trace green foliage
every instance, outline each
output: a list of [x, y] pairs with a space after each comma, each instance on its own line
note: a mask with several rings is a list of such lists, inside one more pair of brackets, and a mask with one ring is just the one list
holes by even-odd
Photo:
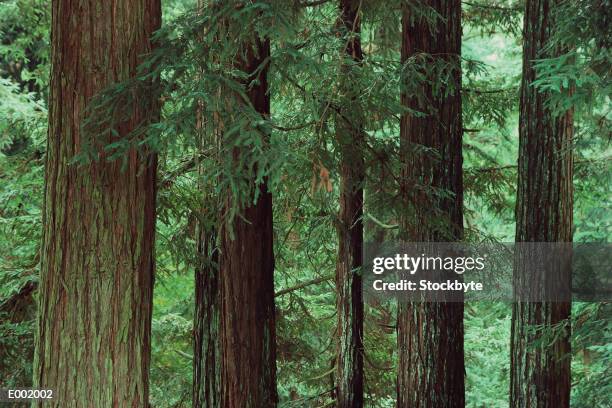
[[548, 49], [560, 49], [565, 53], [555, 58], [541, 58], [536, 65], [538, 77], [534, 84], [542, 91], [552, 93], [549, 103], [556, 111], [564, 111], [572, 107], [576, 107], [581, 114], [595, 115], [601, 120], [606, 122], [606, 136], [610, 137], [609, 97], [612, 91], [612, 81], [610, 69], [612, 37], [609, 28], [612, 4], [609, 0], [584, 0], [572, 1], [564, 0], [552, 11], [557, 23], [553, 29]]
[[573, 305], [573, 321], [572, 346], [574, 358], [572, 360], [572, 405], [578, 408], [595, 407], [606, 407], [612, 405], [612, 385], [610, 381], [612, 370], [610, 363], [612, 356], [612, 325], [610, 317], [612, 312], [610, 303], [579, 303]]
[[50, 13], [50, 2], [43, 0], [1, 0], [0, 5], [0, 76], [19, 83], [30, 92], [36, 91], [45, 94], [49, 74], [48, 67], [50, 50], [49, 43]]
[[514, 0], [491, 0], [487, 1], [463, 1], [464, 9], [464, 21], [472, 27], [477, 28], [481, 37], [491, 36], [500, 32], [517, 37], [521, 35], [522, 23], [522, 15], [523, 11], [522, 2]]
[[37, 281], [41, 227], [44, 168], [43, 161], [45, 146], [47, 112], [45, 98], [48, 78], [49, 30], [49, 3], [44, 0], [0, 1], [0, 369], [2, 373], [0, 383], [4, 386], [28, 386], [31, 382], [34, 323], [36, 316], [33, 296]]
[[21, 152], [25, 148], [33, 141], [39, 141], [43, 140], [46, 129], [46, 108], [43, 102], [37, 98], [34, 93], [23, 93], [18, 84], [0, 77], [0, 114], [4, 119], [0, 124], [0, 150], [7, 156], [11, 156]]
[[501, 407], [508, 406], [508, 398], [510, 367], [509, 357], [510, 351], [510, 341], [511, 305], [498, 302], [474, 302], [466, 305], [464, 322], [465, 330], [466, 398], [469, 407]]
[[192, 352], [191, 342], [193, 325], [193, 282], [192, 275], [162, 276], [156, 281], [152, 327], [151, 395], [150, 400], [154, 407], [186, 407], [191, 406]]
[[[190, 407], [192, 367], [193, 271], [196, 264], [195, 235], [198, 224], [210, 229], [221, 218], [218, 200], [231, 194], [238, 204], [224, 219], [240, 216], [240, 207], [258, 198], [250, 182], [267, 180], [274, 196], [275, 284], [277, 299], [278, 391], [282, 407], [317, 407], [332, 403], [335, 321], [334, 273], [335, 269], [339, 150], [335, 138], [335, 120], [353, 110], [366, 113], [363, 125], [366, 136], [365, 226], [367, 238], [392, 238], [397, 220], [399, 161], [399, 116], [404, 112], [398, 100], [403, 77], [412, 79], [403, 89], [418, 98], [422, 84], [436, 85], [436, 92], [448, 92], [448, 77], [457, 67], [425, 53], [400, 64], [400, 5], [410, 6], [414, 17], [432, 21], [439, 17], [417, 2], [364, 0], [361, 42], [365, 60], [359, 65], [344, 56], [337, 21], [337, 4], [330, 2], [309, 6], [297, 1], [249, 2], [242, 8], [229, 1], [201, 10], [191, 1], [163, 1], [164, 25], [155, 37], [159, 48], [148, 57], [138, 78], [111, 87], [93, 100], [85, 126], [92, 146], [74, 161], [84, 163], [95, 158], [101, 135], [107, 135], [140, 100], [163, 101], [161, 118], [105, 148], [113, 159], [120, 159], [128, 148], [151, 148], [159, 152], [158, 213], [156, 248], [157, 273], [152, 331], [151, 403], [157, 407]], [[0, 1], [0, 314], [0, 357], [8, 356], [2, 374], [15, 384], [30, 375], [31, 364], [15, 347], [31, 348], [34, 315], [27, 311], [19, 316], [2, 308], [14, 302], [24, 287], [36, 282], [42, 211], [49, 43], [49, 1], [38, 0]], [[518, 103], [521, 68], [521, 34], [522, 6], [516, 1], [477, 1], [463, 2], [462, 85], [464, 144], [465, 221], [468, 240], [513, 241], [517, 147]], [[576, 109], [575, 241], [608, 243], [612, 232], [610, 220], [609, 29], [608, 0], [565, 1], [559, 9], [559, 34], [554, 37], [555, 46], [569, 47], [566, 56], [538, 62], [539, 88], [550, 93], [552, 107]], [[507, 406], [510, 321], [510, 307], [505, 304], [473, 303], [466, 306], [465, 337], [468, 406]], [[581, 407], [609, 406], [611, 350], [608, 304], [579, 304], [574, 307], [572, 406]], [[395, 305], [371, 303], [366, 306], [365, 339], [366, 401], [370, 407], [394, 407], [396, 358]], [[232, 64], [250, 38], [251, 27], [271, 39], [272, 56], [257, 69], [269, 68], [272, 117], [258, 116], [247, 101], [247, 74]], [[346, 89], [341, 66], [349, 64], [355, 89]], [[222, 159], [240, 147], [239, 166]], [[220, 121], [226, 124], [223, 136], [212, 132]]]

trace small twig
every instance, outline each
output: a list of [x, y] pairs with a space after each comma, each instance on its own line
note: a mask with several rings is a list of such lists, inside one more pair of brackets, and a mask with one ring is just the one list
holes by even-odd
[[297, 2], [298, 6], [301, 7], [313, 7], [317, 6], [322, 5], [330, 1], [331, 0], [312, 0], [314, 1], [309, 1]]
[[367, 353], [363, 352], [362, 354], [364, 358], [364, 359], [373, 369], [381, 371], [394, 371], [395, 369], [396, 368], [392, 365], [382, 366], [378, 365], [371, 360]]
[[461, 91], [464, 92], [478, 94], [489, 94], [502, 93], [515, 90], [517, 89], [513, 87], [511, 88], [507, 88], [488, 90], [482, 90], [470, 88], [462, 88]]
[[479, 4], [466, 1], [462, 1], [462, 4], [465, 4], [474, 7], [489, 9], [492, 9], [504, 11], [522, 11], [522, 8], [518, 7], [505, 7], [493, 5], [483, 4]]
[[272, 124], [272, 128], [273, 128], [280, 131], [293, 131], [303, 129], [316, 124], [319, 122], [317, 121], [312, 121], [307, 123], [290, 127], [286, 127]]
[[329, 275], [303, 282], [299, 284], [279, 291], [275, 293], [275, 297], [283, 296], [288, 293], [296, 291], [312, 285], [314, 285], [328, 281], [333, 279], [336, 275]]
[[376, 224], [382, 228], [387, 229], [395, 229], [399, 228], [399, 225], [397, 224], [386, 224], [381, 221], [372, 215], [368, 213], [367, 212], [366, 216]]
[[173, 350], [178, 354], [188, 359], [193, 360], [193, 356], [180, 350], [175, 350], [177, 349]]
[[[506, 165], [502, 166], [498, 166], [477, 168], [466, 168], [465, 171], [468, 172], [491, 172], [515, 169], [519, 166], [516, 165]], [[601, 157], [603, 158], [594, 159], [574, 160], [574, 164], [578, 165], [589, 164], [593, 164], [612, 160], [612, 157]]]

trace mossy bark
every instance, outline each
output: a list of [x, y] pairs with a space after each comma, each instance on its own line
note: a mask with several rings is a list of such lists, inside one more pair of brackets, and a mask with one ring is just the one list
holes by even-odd
[[[572, 149], [573, 127], [573, 112], [555, 113], [546, 107], [548, 95], [539, 91], [533, 84], [537, 76], [534, 64], [537, 59], [556, 57], [561, 51], [548, 45], [554, 26], [554, 8], [558, 2], [551, 0], [528, 0], [526, 4], [523, 36], [523, 72], [521, 89], [519, 132], [518, 186], [516, 206], [516, 242], [571, 242], [573, 217], [573, 158]], [[513, 305], [511, 351], [510, 407], [569, 407], [571, 383], [570, 322], [571, 302], [553, 302], [518, 302]], [[526, 291], [525, 285], [539, 286], [533, 271], [524, 270], [518, 263], [515, 267], [515, 285], [521, 294]], [[571, 288], [571, 270], [566, 264], [556, 271], [557, 287], [564, 283], [566, 292]], [[542, 342], [541, 337], [545, 331], [559, 330], [552, 342]]]
[[[98, 160], [80, 167], [68, 163], [83, 147], [84, 137], [79, 126], [91, 97], [109, 85], [135, 76], [143, 54], [152, 50], [150, 36], [160, 25], [161, 12], [159, 0], [110, 0], [106, 2], [81, 2], [77, 5], [67, 0], [53, 0], [52, 5], [52, 38], [48, 141], [47, 145], [44, 226], [39, 293], [39, 314], [34, 365], [34, 387], [54, 389], [54, 400], [35, 405], [49, 407], [148, 407], [151, 315], [153, 286], [156, 186], [156, 158], [154, 154], [133, 150], [128, 151], [123, 170], [121, 160], [108, 162], [101, 148]], [[131, 109], [131, 117], [117, 126], [120, 137], [158, 114], [156, 101], [139, 99], [124, 109]], [[106, 142], [116, 139], [110, 133]]]
[[[411, 12], [410, 6], [405, 6], [402, 19], [402, 62], [407, 63], [420, 63], [422, 71], [427, 79], [414, 88], [408, 83], [415, 79], [404, 74], [404, 87], [401, 98], [403, 105], [421, 115], [404, 114], [401, 118], [400, 147], [402, 166], [402, 184], [400, 188], [405, 210], [402, 216], [402, 238], [411, 242], [441, 242], [461, 240], [463, 232], [462, 140], [460, 55], [461, 51], [461, 4], [459, 0], [430, 0], [419, 6], [433, 8], [439, 16], [433, 21], [426, 21], [420, 14]], [[397, 404], [398, 408], [435, 407], [460, 407], [465, 406], [463, 336], [463, 303], [436, 303], [416, 302], [400, 304], [398, 310], [398, 357]], [[435, 59], [447, 62], [449, 76], [444, 79], [437, 77], [431, 68]]]

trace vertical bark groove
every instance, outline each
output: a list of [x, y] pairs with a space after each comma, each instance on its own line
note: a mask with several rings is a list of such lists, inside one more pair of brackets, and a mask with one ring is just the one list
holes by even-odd
[[[197, 262], [195, 270], [195, 296], [193, 344], [193, 363], [192, 404], [193, 408], [219, 408], [220, 404], [221, 357], [219, 336], [220, 332], [220, 294], [219, 269], [218, 225], [213, 226], [199, 218], [196, 231], [196, 250]], [[204, 101], [200, 100], [197, 107], [196, 116], [196, 129], [198, 133], [198, 155], [211, 144], [218, 145], [220, 139], [221, 127], [217, 120], [213, 120], [211, 125], [206, 125]], [[218, 198], [214, 196], [215, 186], [206, 180], [203, 164], [198, 162], [199, 189], [202, 197], [203, 205], [199, 215], [204, 218], [211, 215], [218, 206]], [[215, 6], [206, 4], [205, 0], [197, 0], [197, 11], [200, 15], [213, 12]], [[198, 40], [203, 43], [206, 39], [202, 35]]]
[[[460, 54], [461, 50], [461, 4], [459, 0], [428, 0], [418, 7], [431, 7], [439, 16], [433, 23], [411, 13], [408, 4], [404, 10], [402, 20], [402, 62], [417, 61], [427, 55], [425, 73], [433, 59], [444, 59], [451, 67], [446, 89], [435, 91], [433, 86], [440, 83], [440, 78], [433, 77], [413, 92], [406, 88], [402, 92], [402, 104], [410, 109], [425, 113], [424, 117], [406, 113], [401, 117], [400, 150], [402, 158], [402, 185], [400, 190], [406, 209], [402, 219], [403, 239], [414, 242], [432, 242], [461, 240], [463, 233], [462, 139]], [[465, 403], [463, 339], [463, 303], [434, 303], [416, 302], [400, 304], [398, 310], [398, 357], [397, 404], [398, 408], [439, 407], [463, 407]], [[439, 189], [452, 193], [440, 196]], [[413, 79], [408, 77], [403, 80], [405, 85]]]
[[[229, 227], [225, 222], [222, 228], [220, 264], [221, 300], [221, 406], [225, 408], [260, 408], [275, 407], [277, 403], [274, 283], [273, 227], [272, 196], [265, 183], [259, 186], [259, 195], [257, 201], [242, 209], [241, 214], [233, 219]], [[257, 33], [253, 32], [253, 41], [245, 46], [245, 50], [241, 54], [240, 69], [247, 73], [254, 73], [258, 69], [256, 81], [248, 80], [252, 85], [248, 92], [249, 99], [255, 110], [267, 118], [270, 112], [270, 101], [267, 78], [268, 64], [260, 67], [270, 56], [270, 40], [257, 38]], [[235, 205], [229, 193], [225, 203], [226, 210]], [[240, 153], [237, 146], [234, 150], [234, 160]]]
[[219, 319], [220, 319], [218, 262], [217, 235], [214, 231], [208, 231], [200, 227], [198, 233], [198, 253], [199, 261], [195, 273], [195, 296], [194, 339], [193, 408], [219, 408], [220, 378], [220, 354], [218, 337], [219, 333]]
[[[539, 92], [532, 84], [536, 77], [533, 60], [553, 57], [560, 52], [548, 44], [554, 25], [553, 10], [557, 2], [553, 0], [527, 0], [524, 18], [523, 69], [520, 107], [518, 181], [516, 212], [516, 242], [571, 242], [573, 217], [573, 157], [572, 152], [573, 114], [571, 110], [559, 115], [553, 113], [545, 106], [548, 95]], [[542, 329], [537, 332], [532, 331], [534, 325], [540, 325], [547, 330], [562, 322], [569, 322], [571, 307], [569, 302], [517, 302], [513, 306], [511, 349], [510, 407], [569, 407], [571, 382], [570, 369], [570, 332], [569, 325], [564, 326], [561, 333], [552, 344], [532, 347], [532, 343], [542, 334]], [[525, 285], [535, 277], [523, 278], [524, 273], [530, 273], [515, 265], [515, 285]], [[558, 271], [560, 280], [570, 286], [570, 268], [562, 268]]]
[[[152, 46], [149, 37], [160, 25], [161, 9], [159, 0], [113, 0], [106, 2], [83, 1], [76, 5], [67, 0], [53, 0], [52, 5], [52, 69], [50, 87], [48, 144], [47, 151], [43, 242], [41, 252], [38, 331], [34, 367], [34, 387], [55, 389], [54, 400], [44, 406], [71, 407], [91, 407], [148, 406], [149, 357], [154, 265], [153, 253], [155, 230], [156, 158], [152, 153], [128, 151], [124, 170], [121, 161], [107, 162], [101, 150], [99, 160], [82, 167], [72, 166], [68, 163], [84, 146], [79, 124], [92, 96], [111, 84], [135, 76], [142, 54], [149, 52]], [[133, 103], [131, 117], [117, 127], [119, 135], [124, 135], [157, 114], [157, 103], [140, 99]]]
[[364, 178], [363, 147], [363, 135], [361, 111], [357, 106], [358, 91], [356, 89], [353, 62], [359, 64], [363, 58], [361, 47], [360, 0], [340, 0], [340, 28], [343, 34], [344, 48], [342, 58], [351, 59], [351, 63], [343, 65], [343, 88], [347, 102], [353, 101], [352, 108], [342, 112], [338, 116], [336, 123], [337, 140], [341, 150], [340, 177], [340, 205], [338, 235], [339, 243], [336, 276], [338, 327], [338, 337], [336, 367], [336, 406], [342, 408], [363, 407], [363, 322], [364, 308], [362, 296], [362, 280], [361, 276], [363, 237], [363, 182]]

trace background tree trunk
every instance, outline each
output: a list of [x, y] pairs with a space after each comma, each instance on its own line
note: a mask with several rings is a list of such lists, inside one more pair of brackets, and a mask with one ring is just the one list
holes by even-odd
[[[220, 404], [220, 391], [221, 369], [219, 336], [220, 332], [220, 322], [218, 222], [208, 220], [218, 209], [218, 200], [215, 196], [215, 185], [207, 182], [203, 164], [199, 162], [199, 156], [204, 149], [212, 144], [218, 145], [220, 138], [220, 129], [218, 121], [213, 120], [213, 125], [206, 126], [204, 102], [200, 100], [197, 107], [196, 118], [196, 130], [198, 134], [198, 183], [202, 199], [202, 207], [197, 221], [196, 236], [196, 250], [197, 262], [195, 270], [195, 314], [194, 312], [192, 407], [197, 408], [218, 408]], [[198, 0], [197, 7], [200, 15], [213, 10], [214, 6], [207, 7], [205, 0]], [[205, 39], [201, 37], [199, 41], [204, 44]]]
[[[255, 187], [255, 174], [246, 176], [251, 178], [252, 186], [259, 189], [259, 195], [255, 204], [251, 199], [247, 208], [242, 208], [239, 215], [235, 216], [230, 225], [222, 224], [220, 265], [221, 297], [221, 406], [225, 408], [258, 408], [275, 407], [277, 403], [274, 283], [273, 227], [272, 197], [265, 183]], [[249, 77], [245, 84], [253, 84], [247, 93], [254, 109], [264, 117], [268, 117], [270, 112], [270, 99], [267, 80], [268, 62], [264, 68], [260, 67], [270, 56], [270, 45], [268, 40], [260, 40], [254, 32], [255, 39], [238, 54], [240, 61], [239, 67], [243, 72], [252, 73], [258, 69], [257, 78]], [[241, 204], [231, 202], [231, 194], [227, 193], [225, 205], [226, 211]], [[233, 161], [242, 153], [235, 147], [233, 153]]]
[[[353, 63], [344, 63], [343, 68], [343, 97], [353, 107], [337, 114], [336, 127], [337, 138], [341, 151], [340, 176], [340, 206], [338, 232], [338, 256], [336, 268], [337, 309], [338, 321], [338, 335], [336, 369], [336, 403], [338, 408], [363, 407], [363, 326], [364, 308], [362, 296], [362, 280], [361, 276], [363, 237], [363, 186], [364, 176], [362, 113], [358, 106], [359, 92]], [[363, 57], [361, 47], [360, 0], [340, 0], [340, 26], [344, 47], [342, 58], [360, 63]]]
[[[107, 163], [103, 150], [99, 154], [100, 159], [81, 168], [67, 164], [84, 146], [80, 123], [88, 102], [97, 93], [111, 84], [135, 76], [142, 54], [151, 51], [150, 35], [160, 26], [161, 12], [159, 0], [110, 0], [106, 2], [81, 2], [78, 6], [67, 0], [54, 0], [52, 4], [52, 64], [47, 153], [44, 222], [39, 295], [39, 316], [34, 367], [34, 387], [55, 389], [53, 402], [38, 405], [64, 407], [148, 407], [149, 358], [154, 264], [153, 252], [155, 231], [156, 155], [129, 150], [123, 171], [121, 160]], [[124, 109], [132, 109], [131, 116], [118, 126], [119, 135], [124, 135], [158, 114], [157, 101], [140, 99]]]
[[198, 230], [198, 249], [197, 254], [199, 259], [195, 274], [195, 298], [194, 337], [193, 408], [214, 408], [219, 407], [220, 381], [220, 354], [218, 337], [219, 337], [219, 287], [218, 264], [217, 234], [200, 226]]
[[[548, 96], [532, 85], [536, 77], [533, 60], [553, 57], [561, 52], [547, 45], [554, 27], [553, 10], [557, 3], [553, 0], [527, 0], [524, 20], [523, 69], [521, 88], [519, 139], [518, 182], [516, 209], [516, 242], [572, 242], [573, 202], [573, 157], [572, 153], [573, 115], [572, 110], [558, 116], [544, 106]], [[511, 352], [511, 365], [510, 406], [515, 407], [569, 407], [571, 382], [570, 331], [569, 320], [572, 304], [568, 302], [518, 302], [513, 305]], [[545, 330], [553, 330], [553, 325], [567, 321], [552, 343], [534, 347], [533, 343], [543, 331], [533, 332], [533, 325], [542, 325]], [[557, 280], [566, 284], [568, 290], [571, 285], [569, 268], [564, 268]], [[515, 285], [522, 285], [522, 270], [515, 267]]]
[[[413, 78], [405, 74], [402, 102], [405, 107], [425, 113], [425, 117], [406, 114], [401, 116], [400, 145], [403, 170], [401, 192], [406, 209], [402, 221], [404, 239], [412, 242], [461, 241], [463, 233], [462, 140], [460, 53], [461, 55], [461, 4], [459, 0], [431, 0], [418, 7], [432, 7], [439, 15], [435, 22], [428, 22], [405, 6], [402, 21], [402, 60], [405, 64], [410, 58], [423, 64], [422, 70], [430, 81], [420, 84], [416, 90], [409, 89]], [[398, 310], [398, 407], [461, 407], [465, 406], [463, 335], [463, 303], [400, 303]], [[452, 66], [445, 89], [435, 91], [432, 86], [446, 79], [432, 74], [433, 62], [443, 59]], [[453, 194], [442, 197], [434, 191], [441, 189]], [[428, 149], [435, 149], [435, 156]]]

